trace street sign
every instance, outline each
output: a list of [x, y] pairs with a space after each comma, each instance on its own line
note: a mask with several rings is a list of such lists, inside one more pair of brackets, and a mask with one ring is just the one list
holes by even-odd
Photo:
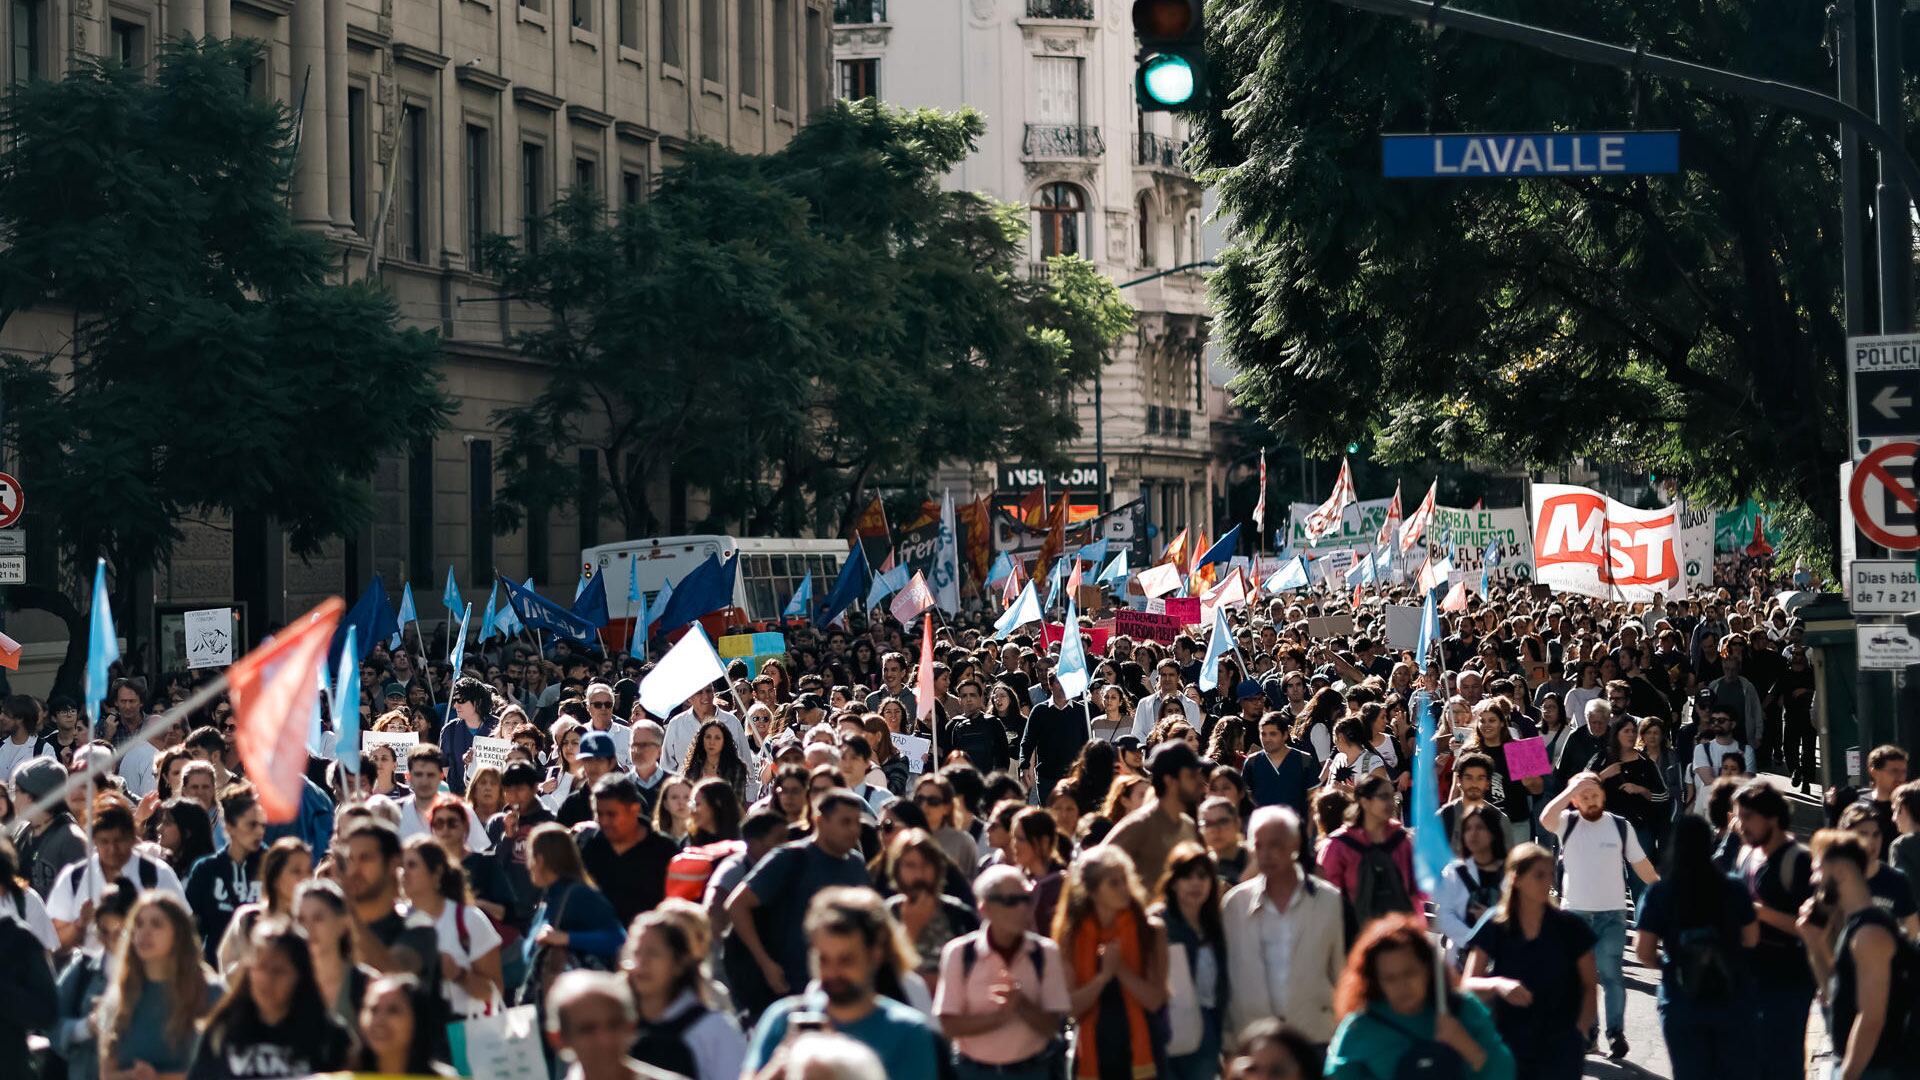
[[9, 474], [0, 472], [0, 530], [10, 527], [18, 522], [24, 508], [24, 490], [16, 479]]
[[0, 555], [0, 585], [17, 585], [26, 583], [26, 558], [21, 555]]
[[1658, 132], [1389, 134], [1382, 136], [1383, 176], [1389, 178], [1470, 178], [1581, 175], [1589, 176], [1671, 174], [1679, 171], [1679, 133]]
[[1894, 551], [1920, 551], [1920, 498], [1915, 489], [1916, 462], [1920, 460], [1920, 443], [1901, 441], [1881, 445], [1863, 457], [1855, 469], [1848, 490], [1848, 504], [1860, 532], [1868, 541]]
[[1911, 560], [1856, 560], [1849, 564], [1850, 587], [1849, 596], [1850, 609], [1857, 615], [1895, 615], [1920, 610], [1920, 571]]
[[1857, 626], [1857, 667], [1863, 670], [1901, 670], [1910, 665], [1920, 664], [1920, 640], [1909, 634], [1903, 626], [1892, 624], [1878, 624]]
[[1920, 438], [1920, 335], [1879, 335], [1848, 338], [1850, 443], [1853, 459], [1858, 460], [1884, 440]]

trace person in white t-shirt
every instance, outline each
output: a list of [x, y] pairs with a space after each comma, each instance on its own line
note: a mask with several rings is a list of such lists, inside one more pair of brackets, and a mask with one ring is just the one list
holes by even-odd
[[1755, 772], [1755, 757], [1752, 747], [1735, 738], [1734, 733], [1739, 730], [1731, 712], [1716, 706], [1710, 708], [1702, 729], [1703, 740], [1695, 747], [1691, 765], [1691, 777], [1696, 794], [1696, 805], [1703, 813], [1705, 793], [1722, 773], [1722, 763], [1728, 756], [1742, 759], [1744, 776]]
[[[397, 801], [400, 813], [399, 832], [403, 842], [419, 835], [432, 839], [429, 817], [434, 799], [441, 793], [445, 770], [445, 754], [436, 743], [420, 743], [410, 748], [407, 757], [406, 781], [410, 793]], [[467, 845], [469, 851], [484, 852], [490, 849], [485, 827], [471, 807], [463, 801], [469, 821]]]
[[35, 738], [41, 723], [41, 712], [38, 702], [30, 696], [16, 693], [0, 701], [0, 782], [9, 782], [16, 767], [23, 762], [34, 757]]
[[737, 755], [751, 774], [755, 765], [743, 726], [737, 716], [716, 706], [713, 688], [709, 686], [696, 691], [688, 700], [684, 709], [673, 716], [666, 725], [662, 760], [670, 770], [679, 771], [685, 767], [687, 756], [702, 724], [707, 720], [718, 718], [729, 728]]
[[1540, 814], [1540, 823], [1560, 841], [1562, 909], [1585, 922], [1598, 938], [1594, 950], [1597, 977], [1601, 987], [1611, 1055], [1617, 1061], [1625, 1056], [1627, 1048], [1624, 1034], [1625, 988], [1622, 969], [1630, 909], [1622, 869], [1629, 868], [1649, 885], [1659, 877], [1627, 820], [1605, 810], [1605, 796], [1597, 775], [1590, 770], [1573, 775], [1566, 790], [1549, 802]]
[[434, 921], [441, 960], [441, 989], [452, 1015], [463, 1018], [488, 1015], [501, 1009], [504, 982], [500, 949], [503, 941], [484, 912], [474, 905], [464, 873], [430, 837], [415, 837], [405, 841], [400, 877], [402, 890], [413, 910]]
[[107, 882], [121, 879], [140, 891], [163, 890], [185, 899], [184, 891], [174, 870], [164, 861], [141, 856], [134, 851], [135, 829], [131, 811], [117, 804], [102, 808], [94, 819], [92, 832], [95, 854], [91, 859], [69, 865], [58, 875], [46, 898], [46, 908], [62, 948], [72, 948], [93, 932], [92, 908]]

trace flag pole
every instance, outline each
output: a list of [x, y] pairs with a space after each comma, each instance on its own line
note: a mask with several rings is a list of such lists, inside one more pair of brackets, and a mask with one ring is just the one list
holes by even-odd
[[429, 692], [430, 706], [437, 707], [437, 703], [432, 685], [431, 674], [431, 660], [424, 642], [424, 638], [421, 629], [421, 621], [416, 617], [414, 624], [416, 632], [416, 640], [419, 645], [426, 687]]
[[[927, 707], [927, 718], [930, 737], [930, 752], [927, 773], [938, 772], [940, 760], [938, 750], [939, 720], [935, 709], [939, 702], [928, 702]], [[933, 610], [937, 610], [937, 605], [922, 617], [927, 620], [922, 629], [930, 641], [932, 614]]]
[[[91, 765], [80, 774], [70, 776], [65, 784], [20, 812], [18, 817], [24, 821], [47, 812], [64, 800], [66, 793], [77, 783], [91, 784], [98, 776], [108, 774], [138, 744], [151, 742], [185, 717], [213, 700], [229, 688], [229, 676], [224, 673], [164, 713], [154, 718], [133, 738], [123, 740], [105, 759], [89, 754]], [[92, 800], [90, 795], [87, 803], [91, 808]]]

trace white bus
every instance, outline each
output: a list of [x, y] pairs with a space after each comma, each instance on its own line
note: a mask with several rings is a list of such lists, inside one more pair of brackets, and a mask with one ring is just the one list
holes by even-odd
[[623, 541], [585, 549], [581, 557], [583, 575], [604, 574], [611, 631], [625, 632], [625, 625], [638, 614], [629, 600], [629, 573], [633, 574], [643, 601], [649, 604], [669, 580], [676, 585], [711, 555], [724, 562], [738, 551], [740, 558], [734, 601], [744, 622], [778, 621], [790, 598], [810, 573], [815, 601], [824, 600], [850, 551], [845, 539], [798, 539], [736, 537], [724, 535], [692, 535]]

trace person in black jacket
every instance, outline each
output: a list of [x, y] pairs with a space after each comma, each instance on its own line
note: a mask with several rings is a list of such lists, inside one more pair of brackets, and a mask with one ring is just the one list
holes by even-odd
[[1018, 757], [1023, 773], [1031, 772], [1034, 778], [1031, 786], [1043, 792], [1051, 792], [1056, 784], [1068, 775], [1082, 750], [1090, 740], [1090, 706], [1084, 702], [1069, 702], [1057, 677], [1048, 676], [1051, 695], [1048, 700], [1033, 707], [1020, 743]]
[[664, 898], [668, 866], [679, 849], [678, 842], [651, 827], [642, 811], [643, 801], [632, 776], [622, 773], [604, 777], [593, 787], [592, 798], [595, 825], [578, 827], [574, 836], [589, 875], [612, 903], [623, 927], [639, 915], [654, 908]]
[[242, 906], [260, 901], [261, 847], [267, 823], [252, 786], [244, 781], [229, 785], [221, 792], [220, 805], [228, 840], [227, 844], [198, 860], [189, 872], [184, 887], [186, 901], [193, 912], [208, 963], [217, 963], [219, 945], [235, 912]]
[[962, 752], [982, 775], [1006, 768], [1010, 759], [1006, 729], [999, 720], [980, 711], [984, 700], [979, 682], [969, 679], [962, 684], [963, 701], [969, 711], [956, 716], [945, 726], [939, 746], [943, 761], [954, 751]]

